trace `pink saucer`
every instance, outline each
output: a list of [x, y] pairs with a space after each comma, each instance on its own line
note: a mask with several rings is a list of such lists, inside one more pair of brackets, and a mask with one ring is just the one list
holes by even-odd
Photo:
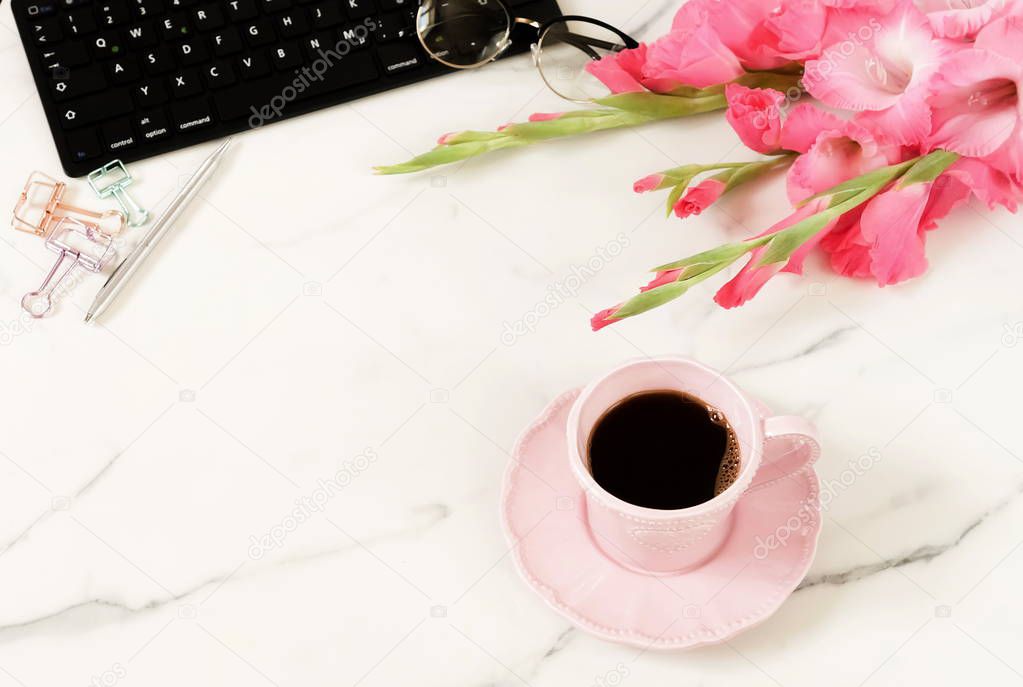
[[604, 639], [645, 648], [676, 649], [719, 643], [771, 616], [797, 586], [811, 566], [820, 529], [819, 482], [812, 467], [747, 491], [735, 508], [732, 531], [719, 552], [701, 567], [684, 573], [654, 576], [630, 571], [604, 556], [592, 539], [585, 518], [585, 497], [566, 459], [566, 424], [570, 407], [580, 390], [567, 392], [552, 402], [518, 439], [504, 482], [502, 517], [520, 575], [553, 608], [585, 631]]

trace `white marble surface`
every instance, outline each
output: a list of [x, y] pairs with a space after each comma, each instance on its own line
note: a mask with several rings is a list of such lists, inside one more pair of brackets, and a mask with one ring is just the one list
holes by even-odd
[[[676, 162], [743, 156], [722, 118], [715, 116], [562, 142], [408, 178], [374, 178], [369, 166], [403, 159], [449, 129], [490, 126], [560, 106], [523, 57], [471, 74], [443, 78], [243, 135], [219, 175], [102, 327], [84, 327], [80, 317], [102, 279], [90, 275], [49, 320], [26, 322], [17, 305], [52, 258], [37, 239], [4, 229], [0, 260], [0, 687], [89, 684], [464, 685], [601, 685], [623, 664], [626, 684], [777, 685], [1013, 684], [1023, 680], [1020, 524], [1023, 520], [1019, 379], [1023, 368], [1023, 303], [1020, 298], [1021, 220], [1006, 213], [964, 208], [929, 237], [933, 270], [923, 279], [887, 290], [838, 278], [814, 261], [804, 279], [780, 276], [751, 305], [728, 313], [711, 305], [712, 283], [667, 308], [592, 335], [588, 315], [632, 292], [649, 266], [768, 225], [783, 211], [779, 178], [763, 193], [740, 193], [688, 224], [662, 218], [661, 198], [632, 195], [633, 179]], [[593, 640], [547, 609], [516, 576], [497, 521], [499, 484], [515, 436], [550, 398], [626, 358], [666, 352], [687, 353], [721, 369], [780, 411], [809, 414], [819, 425], [827, 447], [819, 467], [823, 481], [840, 479], [849, 462], [876, 449], [880, 459], [848, 484], [833, 488], [817, 557], [807, 580], [773, 618], [723, 646], [679, 654], [646, 653]], [[0, 12], [0, 182], [10, 206], [30, 170], [60, 171], [6, 3]], [[135, 164], [137, 198], [156, 208], [211, 145]], [[641, 8], [610, 0], [565, 0], [564, 9], [602, 16], [631, 30], [661, 12], [647, 36], [669, 21], [658, 0]], [[254, 550], [252, 542], [281, 526], [339, 470], [348, 470], [348, 485], [279, 542]], [[570, 275], [614, 240], [628, 245], [555, 308], [537, 306]], [[503, 337], [507, 322], [530, 321], [531, 332]]]

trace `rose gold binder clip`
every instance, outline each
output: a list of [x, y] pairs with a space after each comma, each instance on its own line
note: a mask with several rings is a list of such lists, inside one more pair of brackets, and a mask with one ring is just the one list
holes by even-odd
[[126, 219], [122, 213], [114, 210], [96, 212], [73, 206], [64, 202], [64, 197], [67, 187], [65, 183], [56, 180], [40, 172], [36, 171], [31, 174], [20, 196], [14, 211], [12, 225], [15, 229], [43, 237], [47, 237], [63, 217], [75, 218], [81, 224], [107, 236], [115, 236], [125, 227]]
[[113, 259], [116, 253], [112, 236], [75, 217], [61, 216], [53, 225], [46, 241], [47, 248], [59, 255], [38, 289], [24, 295], [21, 302], [22, 308], [34, 318], [41, 318], [52, 309], [53, 294], [77, 266], [92, 272], [98, 272]]

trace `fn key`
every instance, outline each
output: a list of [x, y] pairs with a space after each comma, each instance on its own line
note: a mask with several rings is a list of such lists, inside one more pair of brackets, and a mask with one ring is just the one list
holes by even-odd
[[213, 117], [207, 98], [196, 99], [177, 102], [171, 105], [171, 111], [175, 132], [185, 132], [213, 125]]

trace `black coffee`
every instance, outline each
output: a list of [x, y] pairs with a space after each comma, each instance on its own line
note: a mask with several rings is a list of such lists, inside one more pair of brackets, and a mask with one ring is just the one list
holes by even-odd
[[611, 408], [598, 420], [590, 435], [587, 454], [590, 472], [601, 487], [619, 499], [638, 506], [657, 509], [681, 509], [704, 503], [723, 491], [735, 481], [739, 468], [739, 452], [734, 432], [721, 413], [694, 396], [669, 390], [640, 393], [627, 397]]

